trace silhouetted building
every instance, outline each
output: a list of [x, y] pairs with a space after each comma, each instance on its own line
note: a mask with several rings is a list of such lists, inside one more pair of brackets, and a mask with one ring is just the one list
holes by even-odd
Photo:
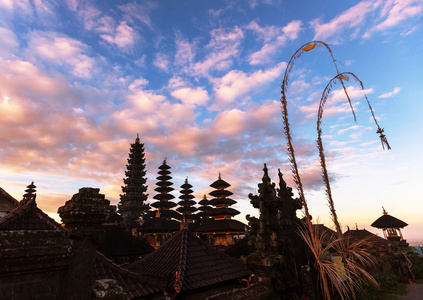
[[163, 244], [167, 240], [172, 237], [175, 232], [179, 230], [179, 222], [174, 219], [181, 219], [181, 215], [176, 211], [171, 209], [178, 205], [171, 200], [176, 197], [169, 193], [174, 190], [171, 186], [174, 184], [170, 180], [173, 178], [169, 175], [172, 173], [168, 170], [172, 168], [166, 164], [166, 158], [159, 167], [158, 178], [157, 176], [158, 181], [155, 185], [159, 186], [154, 190], [158, 192], [153, 198], [159, 200], [151, 204], [151, 206], [157, 209], [153, 218], [146, 220], [141, 226], [139, 230], [142, 234], [146, 236], [150, 245], [156, 248]]
[[19, 201], [18, 201], [4, 190], [1, 187], [0, 190], [0, 218], [7, 214], [14, 209], [19, 206]]
[[207, 221], [210, 217], [208, 213], [212, 208], [209, 204], [210, 204], [210, 202], [207, 198], [205, 194], [204, 193], [203, 199], [197, 203], [201, 206], [197, 209], [201, 211], [197, 213], [197, 222], [199, 223], [203, 223]]
[[400, 229], [404, 228], [404, 227], [408, 226], [408, 224], [394, 217], [389, 215], [385, 210], [383, 207], [383, 215], [371, 224], [371, 226], [377, 228], [382, 229], [385, 238], [390, 241], [399, 242], [402, 240], [404, 240]]
[[210, 185], [210, 186], [216, 189], [208, 194], [215, 197], [208, 202], [211, 205], [215, 207], [207, 211], [206, 214], [212, 218], [199, 226], [196, 231], [207, 236], [210, 245], [227, 247], [235, 244], [240, 235], [244, 234], [246, 230], [246, 225], [239, 221], [231, 219], [232, 217], [239, 214], [240, 212], [230, 207], [237, 202], [227, 197], [232, 195], [233, 193], [225, 189], [231, 186], [230, 184], [223, 180], [222, 180], [220, 172], [218, 179]]
[[181, 185], [181, 190], [180, 192], [182, 195], [178, 197], [182, 200], [178, 202], [179, 207], [177, 209], [178, 212], [181, 213], [183, 219], [184, 219], [189, 223], [193, 223], [197, 218], [197, 216], [193, 213], [197, 211], [197, 208], [193, 206], [197, 203], [193, 200], [194, 198], [193, 194], [192, 196], [193, 190], [191, 189], [192, 185], [188, 183], [188, 177], [183, 185]]
[[148, 196], [146, 193], [147, 189], [146, 180], [147, 182], [146, 173], [145, 157], [144, 148], [144, 144], [140, 142], [138, 134], [136, 140], [131, 146], [128, 161], [128, 165], [126, 167], [124, 182], [124, 186], [122, 186], [123, 195], [120, 195], [119, 212], [122, 215], [126, 229], [130, 232], [139, 226], [140, 217], [141, 217], [144, 211], [148, 210], [149, 206], [146, 202]]
[[128, 266], [128, 270], [144, 276], [154, 276], [164, 278], [166, 283], [165, 291], [170, 295], [179, 299], [203, 299], [214, 294], [230, 290], [241, 287], [240, 280], [249, 276], [252, 272], [246, 268], [242, 262], [214, 249], [190, 232], [186, 222], [181, 222], [181, 230], [163, 245], [153, 252], [140, 260]]

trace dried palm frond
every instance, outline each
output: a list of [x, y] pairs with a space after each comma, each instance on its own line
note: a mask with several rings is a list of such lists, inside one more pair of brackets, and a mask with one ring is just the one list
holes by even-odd
[[[322, 232], [318, 232], [317, 227], [313, 227], [313, 235], [305, 228], [299, 227], [299, 234], [306, 243], [312, 252], [315, 260], [314, 267], [318, 273], [318, 279], [320, 283], [320, 287], [323, 292], [326, 299], [331, 299], [331, 289], [335, 289], [342, 299], [350, 299], [350, 293], [354, 294], [354, 290], [361, 290], [363, 281], [378, 288], [378, 284], [374, 278], [366, 271], [366, 268], [375, 265], [377, 260], [369, 250], [374, 246], [370, 236], [362, 240], [354, 241], [347, 237], [338, 238], [334, 235], [327, 231]], [[333, 258], [338, 256], [342, 257], [342, 264], [336, 262]]]

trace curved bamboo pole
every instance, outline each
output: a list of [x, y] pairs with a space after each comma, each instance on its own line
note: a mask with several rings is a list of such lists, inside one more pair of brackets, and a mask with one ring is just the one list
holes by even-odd
[[[317, 46], [326, 48], [328, 51], [331, 57], [337, 73], [339, 76], [339, 73], [336, 61], [330, 48], [327, 44], [321, 41], [312, 41], [301, 46], [291, 57], [286, 68], [281, 88], [282, 96], [280, 100], [282, 105], [282, 116], [284, 124], [284, 133], [287, 140], [287, 147], [289, 158], [291, 165], [291, 170], [293, 175], [293, 179], [296, 185], [299, 196], [303, 205], [306, 217], [306, 221], [310, 234], [313, 240], [313, 231], [308, 208], [307, 202], [304, 195], [303, 187], [299, 173], [298, 167], [295, 156], [295, 152], [293, 146], [289, 121], [288, 118], [288, 111], [287, 106], [286, 91], [289, 85], [289, 75], [295, 63], [295, 60], [302, 56], [304, 53], [313, 49]], [[355, 113], [353, 109], [352, 104], [341, 77], [340, 80], [349, 103], [355, 120]]]
[[322, 94], [319, 106], [317, 122], [317, 131], [318, 135], [316, 140], [320, 158], [321, 162], [322, 176], [325, 184], [326, 192], [332, 220], [333, 220], [339, 237], [342, 233], [334, 205], [327, 168], [323, 145], [321, 135], [322, 137], [322, 128], [321, 128], [324, 109], [324, 106], [332, 89], [332, 85], [336, 83], [337, 80], [349, 80], [350, 75], [355, 81], [359, 83], [362, 89], [364, 96], [365, 97], [375, 123], [378, 129], [376, 132], [379, 133], [383, 148], [385, 143], [389, 151], [390, 147], [388, 142], [385, 135], [383, 135], [383, 129], [381, 129], [376, 119], [372, 108], [365, 92], [363, 84], [354, 73], [348, 72], [344, 72], [337, 75], [331, 79]]
[[[307, 202], [304, 195], [303, 187], [299, 173], [298, 167], [295, 156], [295, 152], [293, 146], [289, 121], [288, 116], [286, 93], [289, 83], [289, 74], [294, 65], [296, 59], [298, 59], [304, 53], [314, 49], [317, 45], [320, 47], [324, 47], [328, 50], [337, 73], [339, 76], [339, 73], [337, 65], [330, 48], [326, 43], [319, 41], [312, 41], [312, 42], [305, 44], [298, 49], [291, 58], [286, 68], [281, 88], [282, 96], [280, 100], [282, 105], [282, 116], [284, 124], [284, 131], [287, 142], [287, 148], [294, 181], [303, 206], [306, 217], [306, 223], [312, 244], [317, 249], [321, 249], [318, 239], [316, 239], [311, 221], [311, 217], [309, 213]], [[321, 276], [322, 283], [326, 298], [330, 300], [330, 294], [327, 279], [323, 269], [319, 268], [319, 273]], [[356, 120], [354, 111], [346, 89], [343, 83], [342, 79], [339, 79], [342, 85], [347, 98], [348, 98], [355, 121]], [[317, 263], [320, 263], [321, 256], [316, 254], [318, 251], [313, 251]]]

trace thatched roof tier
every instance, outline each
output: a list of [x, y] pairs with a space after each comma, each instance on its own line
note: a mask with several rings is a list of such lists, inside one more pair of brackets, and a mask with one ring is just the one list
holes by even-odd
[[236, 201], [229, 198], [222, 198], [220, 199], [213, 199], [209, 201], [209, 204], [214, 206], [226, 204], [227, 205], [232, 205], [237, 203]]
[[377, 228], [381, 229], [388, 228], [403, 228], [407, 226], [408, 226], [408, 224], [394, 217], [387, 214], [385, 214], [379, 218], [371, 224], [371, 226]]
[[215, 190], [209, 193], [209, 195], [210, 195], [217, 198], [221, 197], [225, 197], [233, 195], [233, 193], [227, 190]]

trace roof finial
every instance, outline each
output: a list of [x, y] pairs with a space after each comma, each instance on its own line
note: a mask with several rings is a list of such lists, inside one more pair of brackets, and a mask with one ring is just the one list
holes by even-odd
[[388, 214], [382, 205], [383, 211], [383, 215], [387, 215]]
[[203, 200], [207, 200], [206, 194], [203, 195]]
[[221, 180], [221, 172], [219, 172], [218, 180]]
[[140, 142], [139, 135], [137, 132], [137, 138], [135, 139], [135, 143], [139, 144]]
[[166, 164], [167, 157], [166, 156], [163, 162], [163, 165], [167, 165]]

